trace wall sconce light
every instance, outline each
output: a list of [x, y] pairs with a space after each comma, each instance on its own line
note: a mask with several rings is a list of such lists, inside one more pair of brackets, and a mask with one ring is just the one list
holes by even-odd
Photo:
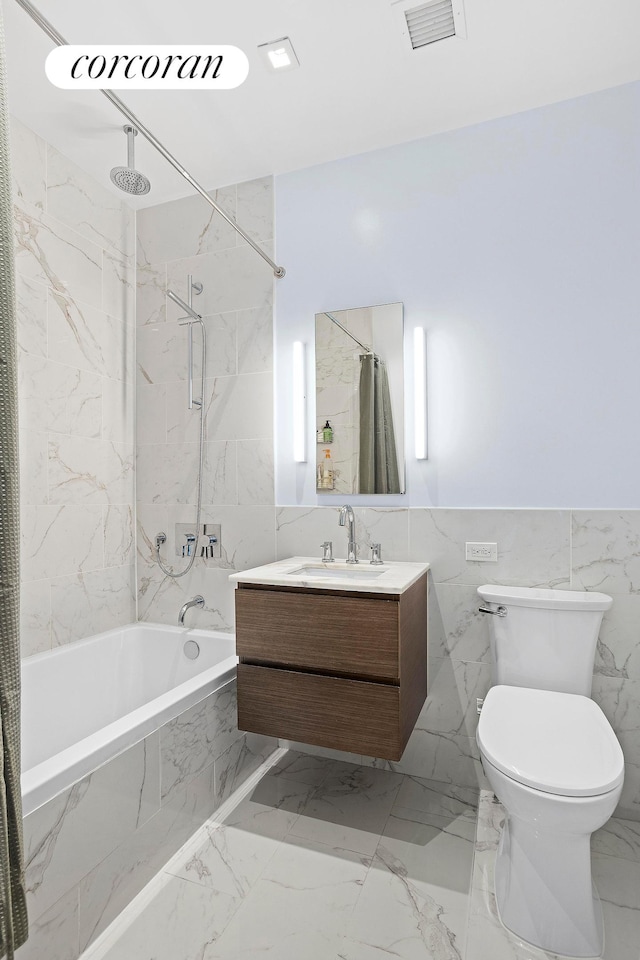
[[414, 420], [415, 454], [417, 460], [427, 460], [427, 398], [426, 375], [426, 348], [425, 329], [419, 327], [414, 329]]
[[297, 340], [293, 345], [293, 457], [295, 462], [301, 463], [307, 461], [306, 448], [306, 380], [305, 357], [305, 346], [303, 342]]

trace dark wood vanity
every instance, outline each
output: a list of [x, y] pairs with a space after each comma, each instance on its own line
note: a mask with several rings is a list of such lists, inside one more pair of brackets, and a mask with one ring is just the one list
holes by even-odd
[[389, 760], [400, 759], [427, 695], [427, 575], [425, 571], [403, 592], [395, 593], [358, 590], [265, 584], [242, 581], [242, 574], [236, 574], [236, 645], [238, 658], [238, 725], [243, 730]]

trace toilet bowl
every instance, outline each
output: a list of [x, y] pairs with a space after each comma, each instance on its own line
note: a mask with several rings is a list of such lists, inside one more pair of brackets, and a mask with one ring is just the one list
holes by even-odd
[[480, 715], [477, 736], [483, 767], [492, 789], [505, 808], [506, 819], [497, 854], [494, 892], [500, 917], [505, 926], [526, 941], [549, 952], [574, 957], [599, 957], [603, 946], [601, 905], [591, 879], [590, 836], [610, 818], [618, 802], [623, 785], [624, 761], [621, 746], [600, 707], [587, 696], [518, 686], [498, 685], [489, 690]]
[[477, 589], [483, 603], [478, 610], [488, 616], [495, 682], [485, 699], [480, 716], [477, 738], [485, 774], [507, 813], [496, 862], [495, 899], [503, 924], [524, 940], [547, 951], [571, 957], [598, 957], [603, 950], [601, 907], [591, 879], [590, 835], [612, 815], [622, 791], [624, 764], [623, 752], [604, 714], [590, 697], [596, 646], [603, 615], [613, 604], [612, 598], [602, 593], [486, 584]]

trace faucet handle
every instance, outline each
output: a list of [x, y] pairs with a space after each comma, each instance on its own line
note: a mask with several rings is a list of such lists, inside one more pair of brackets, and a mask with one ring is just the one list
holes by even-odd
[[191, 533], [185, 534], [186, 544], [183, 545], [182, 550], [182, 555], [187, 557], [191, 557], [195, 550], [195, 546], [196, 538], [195, 534]]
[[209, 559], [214, 558], [214, 554], [215, 546], [218, 542], [218, 538], [216, 535], [208, 534], [203, 534], [200, 539], [201, 546], [200, 547], [200, 556]]
[[320, 545], [323, 551], [322, 562], [334, 562], [334, 559], [332, 551], [332, 541], [325, 541]]
[[371, 556], [370, 563], [373, 565], [378, 565], [383, 563], [381, 555], [381, 543], [373, 543], [370, 548], [371, 552]]

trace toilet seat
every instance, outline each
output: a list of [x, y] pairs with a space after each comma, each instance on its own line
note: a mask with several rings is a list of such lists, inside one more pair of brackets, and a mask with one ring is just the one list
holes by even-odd
[[600, 707], [588, 697], [533, 688], [498, 685], [490, 689], [482, 707], [477, 733], [477, 740], [482, 753], [491, 764], [511, 779], [544, 792], [563, 796], [588, 797], [607, 793], [623, 783], [624, 760], [620, 744]]

